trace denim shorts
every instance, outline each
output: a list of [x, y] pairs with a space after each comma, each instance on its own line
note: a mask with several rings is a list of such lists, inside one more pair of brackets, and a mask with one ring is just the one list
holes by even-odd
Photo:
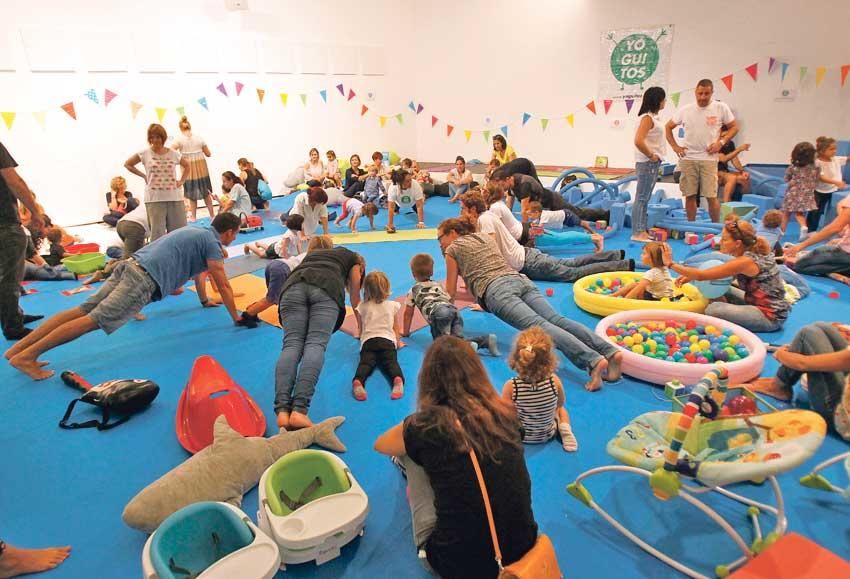
[[128, 259], [118, 264], [99, 290], [79, 306], [105, 333], [110, 334], [119, 328], [141, 311], [143, 307], [155, 299], [159, 289], [156, 283], [145, 270], [132, 259]]

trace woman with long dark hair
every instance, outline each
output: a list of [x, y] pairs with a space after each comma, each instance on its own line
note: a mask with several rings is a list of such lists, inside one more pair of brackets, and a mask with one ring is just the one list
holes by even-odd
[[407, 476], [415, 544], [424, 554], [430, 567], [443, 579], [466, 577], [497, 577], [498, 572], [483, 500], [469, 451], [475, 451], [485, 481], [505, 565], [517, 561], [535, 544], [537, 529], [531, 506], [531, 482], [525, 463], [518, 416], [512, 405], [499, 397], [478, 357], [467, 341], [451, 336], [438, 337], [427, 351], [419, 375], [417, 411], [379, 437], [375, 444], [376, 451], [396, 458]]
[[649, 200], [658, 177], [660, 164], [666, 151], [664, 127], [658, 115], [666, 103], [666, 92], [660, 87], [651, 87], [644, 92], [638, 115], [640, 119], [634, 139], [637, 181], [635, 200], [632, 212], [632, 241], [647, 242], [652, 240], [647, 231], [647, 211]]

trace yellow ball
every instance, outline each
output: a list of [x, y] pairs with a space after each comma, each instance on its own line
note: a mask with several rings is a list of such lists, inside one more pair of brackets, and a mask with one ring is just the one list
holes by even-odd
[[634, 344], [641, 344], [643, 341], [643, 337], [640, 333], [636, 333], [632, 337]]
[[655, 351], [657, 347], [657, 343], [656, 341], [652, 339], [648, 339], [646, 342], [646, 346], [651, 350], [649, 351]]
[[603, 283], [606, 288], [610, 288], [611, 286], [611, 280], [609, 279], [605, 279]]
[[699, 341], [698, 336], [694, 335], [690, 335], [689, 338], [688, 338], [691, 343], [696, 343]]
[[705, 328], [705, 333], [709, 335], [715, 334], [719, 332], [718, 331], [716, 327], [712, 325], [707, 325]]
[[643, 354], [644, 350], [643, 346], [639, 344], [636, 344], [632, 346], [631, 350], [635, 353], [639, 354]]
[[632, 336], [626, 336], [623, 340], [623, 345], [629, 348], [633, 346], [635, 342]]
[[736, 335], [731, 335], [728, 340], [730, 345], [737, 345], [740, 341], [740, 337]]
[[704, 339], [703, 340], [699, 340], [698, 344], [699, 344], [701, 350], [706, 350], [710, 348], [711, 344], [708, 340]]

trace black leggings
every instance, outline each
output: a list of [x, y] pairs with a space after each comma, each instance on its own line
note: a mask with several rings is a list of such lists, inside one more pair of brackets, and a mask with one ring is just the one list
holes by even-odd
[[816, 191], [815, 194], [817, 206], [817, 209], [808, 212], [806, 220], [808, 229], [812, 232], [818, 230], [821, 218], [828, 209], [832, 198], [832, 193], [821, 193]]
[[363, 191], [365, 186], [365, 182], [356, 179], [344, 189], [343, 193], [346, 198], [351, 198]]
[[610, 219], [610, 211], [597, 208], [578, 207], [567, 203], [565, 204], [565, 208], [574, 213], [582, 220], [593, 222], [601, 220], [605, 220], [607, 223]]
[[396, 344], [392, 341], [385, 338], [371, 338], [365, 342], [362, 346], [360, 354], [360, 360], [354, 378], [364, 384], [368, 378], [373, 372], [376, 366], [380, 366], [381, 370], [392, 380], [398, 377], [404, 380], [402, 371], [397, 361], [397, 353]]

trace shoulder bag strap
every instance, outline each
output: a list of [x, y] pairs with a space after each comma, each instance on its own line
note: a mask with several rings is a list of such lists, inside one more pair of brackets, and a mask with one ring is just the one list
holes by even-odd
[[487, 515], [490, 533], [494, 549], [496, 561], [500, 572], [503, 570], [501, 553], [490, 503], [489, 497], [486, 486], [475, 451], [470, 445], [470, 451], [469, 455], [471, 459], [477, 478], [484, 502], [485, 510]]

